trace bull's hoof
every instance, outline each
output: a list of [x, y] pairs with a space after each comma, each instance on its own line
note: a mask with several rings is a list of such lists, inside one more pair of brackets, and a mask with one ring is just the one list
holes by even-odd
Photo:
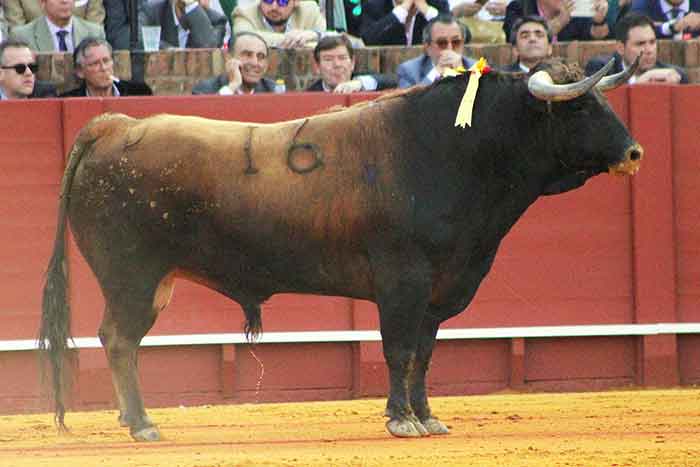
[[413, 417], [410, 419], [405, 418], [401, 419], [391, 419], [386, 424], [387, 429], [392, 436], [401, 437], [416, 437], [429, 436], [429, 433], [423, 425], [419, 422], [417, 418]]
[[449, 430], [446, 425], [436, 418], [431, 417], [421, 421], [422, 424], [428, 432], [432, 435], [438, 435], [449, 434]]
[[125, 415], [120, 414], [120, 415], [118, 418], [119, 423], [120, 427], [126, 428], [124, 427], [129, 427], [129, 424]]
[[159, 431], [157, 427], [153, 426], [149, 426], [140, 430], [132, 432], [131, 433], [132, 438], [137, 441], [144, 442], [152, 442], [161, 440], [161, 436]]

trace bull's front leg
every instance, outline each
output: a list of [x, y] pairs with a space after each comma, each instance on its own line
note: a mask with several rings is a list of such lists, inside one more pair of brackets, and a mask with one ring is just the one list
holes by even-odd
[[442, 422], [432, 415], [428, 401], [426, 385], [426, 377], [431, 359], [436, 339], [437, 332], [440, 324], [437, 320], [433, 319], [430, 307], [421, 327], [413, 373], [413, 379], [410, 389], [411, 405], [414, 413], [428, 432], [431, 434], [449, 434], [449, 429]]
[[385, 234], [374, 239], [370, 247], [370, 258], [375, 289], [375, 300], [378, 305], [384, 355], [389, 370], [390, 386], [385, 415], [390, 418], [386, 425], [391, 434], [398, 437], [414, 437], [425, 436], [429, 433], [414, 414], [410, 401], [410, 390], [414, 370], [421, 325], [429, 302], [432, 282], [432, 270], [429, 262], [423, 252], [410, 241], [402, 241]]

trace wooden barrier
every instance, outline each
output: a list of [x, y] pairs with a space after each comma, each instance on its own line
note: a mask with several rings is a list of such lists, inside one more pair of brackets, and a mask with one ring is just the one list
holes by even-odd
[[[492, 391], [506, 388], [556, 390], [595, 389], [627, 385], [662, 386], [700, 383], [700, 333], [691, 326], [684, 331], [638, 332], [637, 323], [700, 323], [700, 215], [697, 209], [699, 167], [694, 144], [700, 123], [700, 111], [693, 104], [700, 95], [698, 88], [642, 86], [618, 89], [608, 95], [613, 107], [647, 151], [641, 172], [634, 178], [595, 177], [583, 189], [537, 201], [504, 241], [493, 268], [468, 311], [446, 322], [444, 330], [522, 326], [570, 326], [530, 338], [523, 330], [497, 337], [442, 339], [437, 346], [429, 381], [432, 394], [457, 394]], [[268, 122], [305, 116], [337, 104], [351, 104], [375, 95], [336, 96], [321, 94], [292, 94], [283, 96], [195, 97], [52, 100], [3, 104], [0, 185], [3, 192], [1, 241], [0, 304], [5, 323], [0, 329], [0, 350], [10, 349], [9, 340], [32, 339], [37, 335], [43, 275], [53, 243], [58, 190], [66, 154], [78, 130], [92, 117], [112, 110], [139, 117], [163, 112], [200, 115], [210, 118]], [[182, 338], [182, 345], [167, 344], [144, 348], [139, 361], [146, 401], [149, 406], [244, 401], [301, 400], [384, 395], [386, 374], [380, 343], [374, 338], [268, 343], [254, 347], [233, 340], [204, 345]], [[278, 294], [264, 305], [265, 331], [348, 331], [378, 329], [375, 305], [350, 298]], [[207, 289], [180, 280], [171, 306], [161, 315], [150, 336], [242, 332], [243, 315], [238, 305]], [[29, 346], [0, 352], [0, 413], [47, 409], [38, 381], [35, 353]], [[91, 345], [71, 353], [74, 378], [70, 404], [75, 408], [112, 407], [111, 378], [102, 350]], [[72, 331], [78, 337], [95, 336], [104, 304], [96, 282], [74, 246], [70, 244]], [[610, 334], [589, 325], [631, 324], [628, 332]]]

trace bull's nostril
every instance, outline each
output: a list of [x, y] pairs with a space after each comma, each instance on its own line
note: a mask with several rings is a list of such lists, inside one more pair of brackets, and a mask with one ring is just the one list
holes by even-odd
[[641, 152], [636, 150], [632, 150], [630, 154], [630, 160], [635, 161], [640, 159], [641, 157]]

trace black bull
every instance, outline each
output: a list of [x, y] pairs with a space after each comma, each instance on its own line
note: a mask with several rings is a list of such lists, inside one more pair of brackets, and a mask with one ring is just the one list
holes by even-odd
[[551, 63], [527, 81], [518, 76], [492, 72], [481, 77], [471, 128], [455, 128], [454, 119], [467, 82], [464, 76], [444, 79], [430, 87], [413, 89], [345, 110], [269, 126], [164, 115], [138, 120], [121, 115], [98, 116], [81, 131], [72, 150], [62, 183], [55, 248], [47, 274], [40, 342], [52, 362], [57, 423], [65, 428], [61, 368], [69, 334], [69, 308], [66, 299], [65, 231], [68, 218], [78, 246], [97, 278], [107, 304], [99, 334], [109, 362], [120, 409], [120, 421], [136, 440], [158, 440], [161, 435], [144, 411], [137, 375], [137, 351], [141, 340], [169, 301], [175, 277], [186, 277], [216, 290], [238, 302], [245, 312], [247, 334], [261, 332], [260, 304], [275, 293], [288, 292], [348, 296], [377, 302], [384, 353], [390, 374], [390, 390], [386, 410], [388, 430], [397, 437], [447, 433], [447, 427], [430, 413], [424, 381], [440, 323], [465, 309], [490, 268], [502, 238], [538, 196], [572, 189], [601, 172], [634, 173], [643, 153], [593, 85], [616, 85], [600, 74], [586, 80], [563, 64]]

